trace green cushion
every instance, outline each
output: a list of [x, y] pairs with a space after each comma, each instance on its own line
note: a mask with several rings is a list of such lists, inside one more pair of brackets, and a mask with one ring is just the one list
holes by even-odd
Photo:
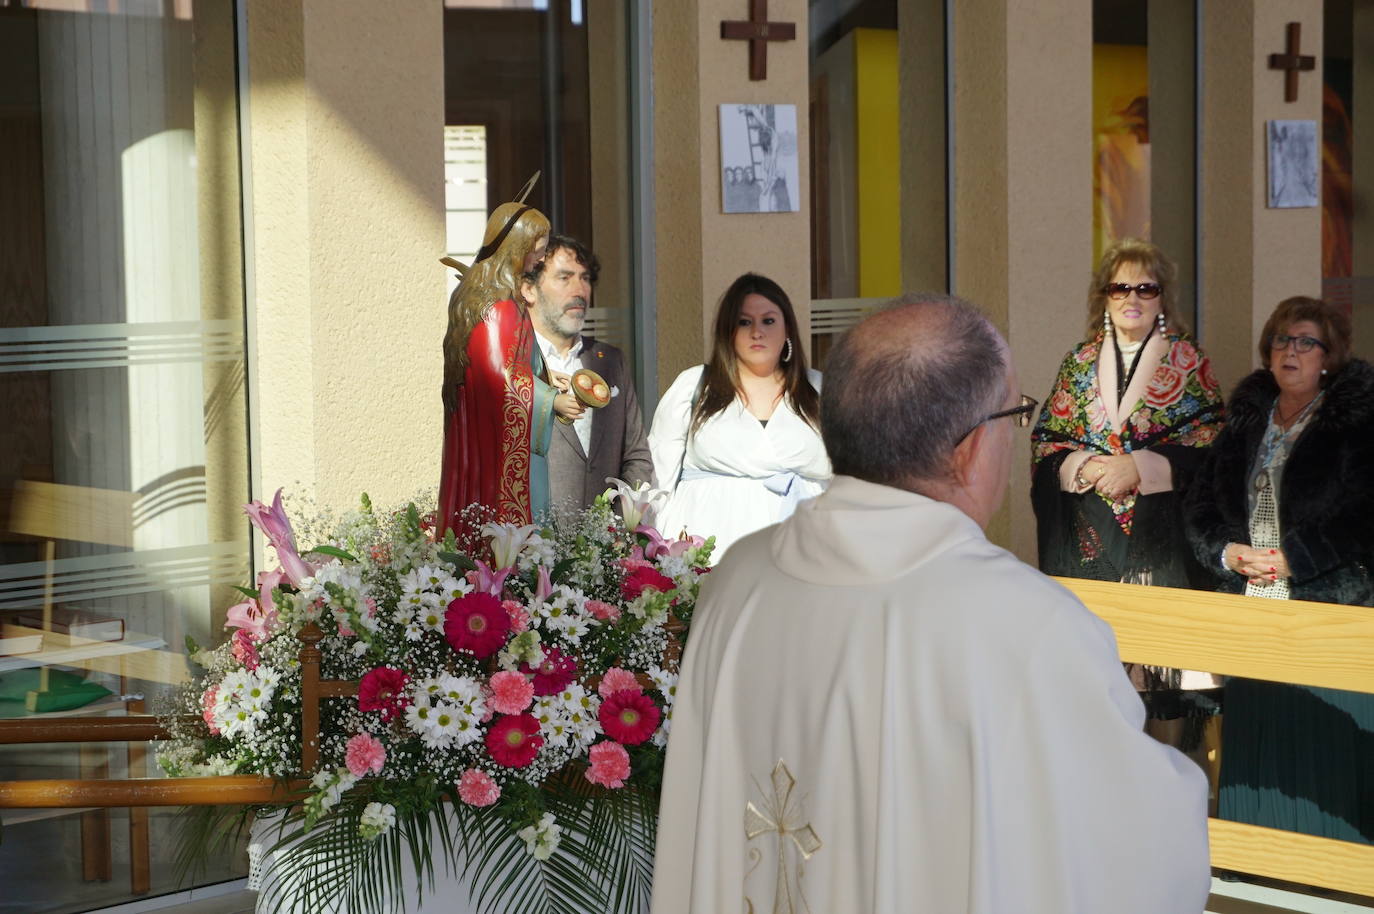
[[[49, 670], [48, 689], [40, 705], [41, 711], [57, 711], [78, 708], [112, 694], [110, 690], [70, 672], [59, 670]], [[0, 704], [0, 717], [22, 716], [26, 698], [29, 692], [40, 688], [40, 668], [27, 668], [0, 674]], [[18, 706], [5, 707], [8, 702]]]

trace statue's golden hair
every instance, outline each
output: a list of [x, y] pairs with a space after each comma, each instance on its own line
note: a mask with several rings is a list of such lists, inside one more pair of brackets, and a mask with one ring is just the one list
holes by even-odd
[[[511, 299], [522, 305], [520, 286], [526, 257], [550, 231], [550, 222], [539, 210], [531, 208], [521, 213], [500, 245], [490, 256], [475, 263], [468, 269], [450, 298], [448, 310], [448, 328], [443, 345], [444, 361], [444, 401], [452, 409], [457, 385], [461, 383], [467, 362], [466, 347], [470, 333], [496, 301]], [[489, 217], [483, 240], [484, 247], [492, 243], [524, 204], [516, 202], [501, 204]]]

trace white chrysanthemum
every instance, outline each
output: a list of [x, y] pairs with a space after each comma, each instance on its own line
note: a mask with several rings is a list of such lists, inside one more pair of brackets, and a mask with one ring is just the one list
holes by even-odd
[[441, 749], [454, 745], [466, 718], [456, 707], [445, 702], [439, 702], [430, 711], [430, 726], [420, 734], [422, 739], [428, 746]]
[[406, 707], [405, 714], [406, 724], [411, 731], [423, 737], [433, 726], [433, 710], [427, 701], [417, 701]]
[[404, 631], [404, 637], [409, 641], [419, 641], [423, 636], [424, 628], [411, 619], [406, 625]]
[[430, 606], [425, 606], [417, 610], [413, 621], [424, 631], [443, 633], [446, 613], [445, 608], [437, 604]]
[[475, 587], [466, 578], [458, 577], [450, 577], [446, 585], [439, 592], [444, 601], [450, 602], [472, 592]]
[[664, 699], [666, 704], [670, 707], [675, 702], [678, 679], [678, 674], [661, 668], [657, 666], [649, 666], [646, 672]]

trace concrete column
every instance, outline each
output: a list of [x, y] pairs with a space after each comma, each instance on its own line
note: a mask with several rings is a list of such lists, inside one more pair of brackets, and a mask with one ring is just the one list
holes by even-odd
[[902, 285], [906, 290], [947, 290], [947, 173], [945, 0], [898, 0], [898, 32], [902, 207], [901, 230]]
[[1195, 0], [1152, 0], [1148, 8], [1148, 25], [1151, 240], [1172, 258], [1178, 267], [1179, 300], [1190, 327], [1193, 323], [1191, 311], [1196, 300], [1196, 91], [1197, 85]]
[[385, 4], [362, 4], [332, 0], [250, 0], [247, 15], [250, 93], [254, 286], [250, 291], [251, 336], [256, 342], [250, 384], [255, 400], [254, 493], [263, 497], [281, 486], [329, 506], [347, 508], [365, 489], [381, 506], [438, 486], [441, 441], [441, 340], [446, 326], [445, 271], [436, 261], [444, 250], [442, 141], [444, 84], [441, 4], [419, 4], [402, 16]]
[[[660, 392], [684, 369], [705, 360], [717, 301], [729, 284], [743, 271], [759, 272], [779, 282], [797, 310], [803, 342], [809, 348], [810, 239], [809, 235], [808, 10], [805, 0], [772, 0], [768, 7], [770, 21], [796, 23], [796, 40], [769, 43], [766, 81], [749, 81], [748, 42], [721, 39], [720, 21], [747, 19], [749, 4], [743, 0], [653, 0], [654, 57], [653, 62], [657, 288], [657, 327]], [[718, 105], [729, 103], [768, 103], [796, 105], [800, 186], [788, 190], [800, 204], [795, 213], [722, 214]]]
[[1374, 358], [1374, 0], [1354, 0], [1352, 14], [1353, 51], [1352, 148], [1352, 176], [1354, 187], [1352, 276], [1356, 277], [1353, 321], [1356, 353], [1365, 358]]
[[625, 331], [612, 340], [632, 357], [633, 334], [630, 327], [631, 301], [630, 174], [627, 17], [620, 0], [590, 0], [587, 6], [588, 76], [590, 127], [591, 219], [594, 249], [602, 266], [593, 306], [619, 309]]
[[[955, 292], [981, 306], [1008, 337], [1022, 390], [1040, 399], [1046, 397], [1063, 353], [1084, 336], [1087, 285], [1092, 271], [1091, 0], [1046, 0], [1032, 4], [1006, 0], [963, 0], [954, 6]], [[1035, 561], [1035, 526], [1029, 500], [1029, 452], [1026, 459], [1015, 461], [1008, 505], [990, 527], [990, 536], [1028, 561]]]
[[[1318, 121], [1318, 138], [1322, 113], [1321, 53], [1323, 17], [1321, 0], [1237, 0], [1226, 4], [1205, 4], [1203, 26], [1203, 128], [1201, 340], [1226, 391], [1259, 363], [1255, 347], [1263, 324], [1278, 302], [1291, 295], [1321, 295], [1321, 241], [1320, 208], [1268, 209], [1266, 122], [1272, 119], [1305, 119]], [[1292, 20], [1302, 24], [1302, 53], [1318, 57], [1318, 69], [1300, 75], [1298, 102], [1284, 102], [1284, 73], [1268, 69], [1268, 55], [1285, 51], [1285, 26]]]

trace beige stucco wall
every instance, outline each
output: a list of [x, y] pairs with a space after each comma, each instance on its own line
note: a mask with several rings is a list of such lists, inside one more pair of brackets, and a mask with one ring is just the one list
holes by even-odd
[[[748, 79], [748, 42], [721, 40], [720, 21], [746, 18], [749, 6], [736, 0], [653, 0], [654, 112], [658, 356], [660, 392], [682, 370], [705, 359], [717, 300], [740, 273], [754, 271], [770, 276], [784, 288], [798, 313], [804, 341], [809, 342], [810, 246], [809, 234], [809, 196], [807, 8], [805, 0], [774, 0], [769, 5], [769, 21], [796, 23], [797, 40], [769, 43], [767, 80], [753, 83]], [[793, 189], [800, 206], [798, 213], [726, 214], [721, 213], [718, 105], [725, 103], [772, 103], [797, 105], [800, 187]]]
[[435, 259], [443, 252], [443, 59], [441, 5], [417, 4], [402, 17], [386, 4], [361, 4], [332, 0], [253, 0], [248, 9], [249, 95], [253, 196], [250, 202], [254, 280], [251, 295], [254, 491], [263, 496], [281, 486], [330, 506], [349, 507], [365, 489], [382, 505], [437, 486], [440, 442], [440, 343], [445, 325], [444, 272]]
[[[966, 0], [955, 6], [955, 207], [955, 292], [983, 307], [1008, 337], [1022, 390], [1040, 400], [1046, 396], [1063, 354], [1082, 337], [1087, 284], [1091, 274], [1091, 0], [1043, 0], [1032, 5], [1011, 0]], [[1006, 507], [990, 526], [990, 536], [1030, 562], [1035, 558], [1035, 527], [1029, 500], [1029, 443], [1014, 465]]]
[[[1271, 119], [1321, 119], [1322, 2], [1313, 0], [1238, 0], [1220, 7], [1211, 4], [1204, 8], [1203, 42], [1206, 65], [1203, 88], [1202, 245], [1202, 343], [1212, 359], [1218, 379], [1226, 392], [1259, 362], [1255, 347], [1264, 321], [1279, 301], [1292, 295], [1321, 295], [1321, 233], [1319, 208], [1267, 209], [1267, 121]], [[1302, 23], [1302, 52], [1316, 56], [1319, 70], [1300, 75], [1298, 102], [1284, 102], [1284, 73], [1268, 69], [1268, 54], [1284, 51], [1286, 22]]]

